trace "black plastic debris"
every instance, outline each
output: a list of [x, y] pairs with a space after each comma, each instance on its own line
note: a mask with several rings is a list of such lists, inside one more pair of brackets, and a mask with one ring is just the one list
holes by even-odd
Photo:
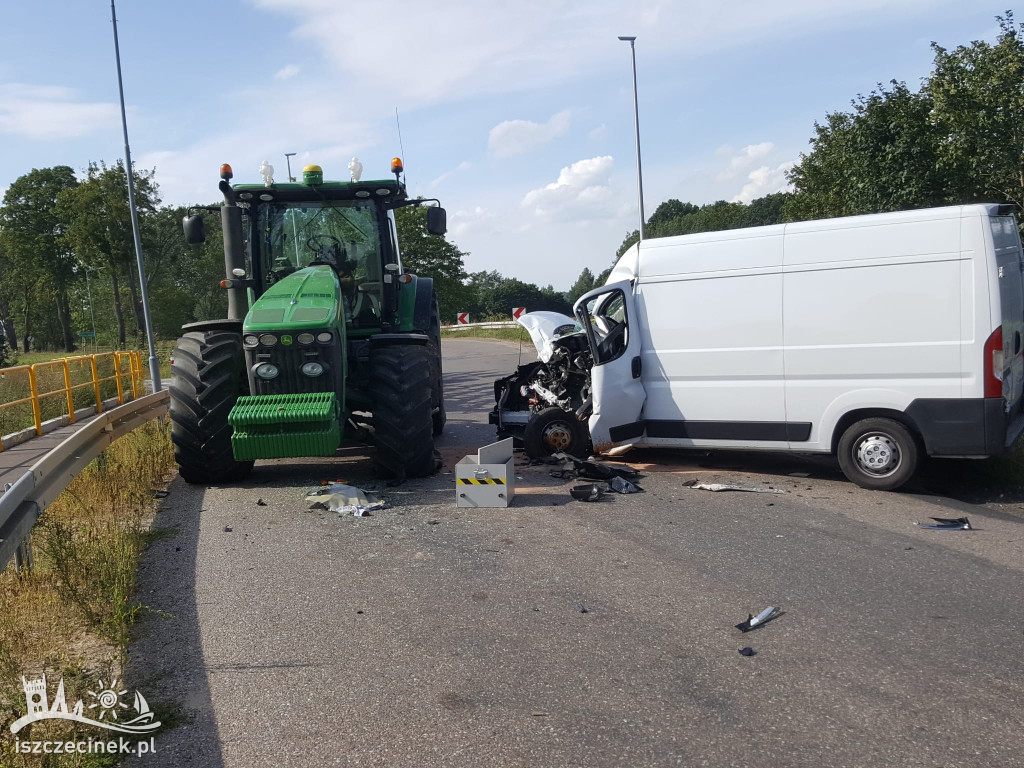
[[736, 628], [745, 633], [759, 628], [770, 621], [782, 615], [782, 612], [776, 608], [770, 606], [755, 616], [748, 614], [748, 619], [736, 625]]
[[170, 494], [170, 492], [166, 490], [156, 490], [154, 493], [154, 497], [158, 499], [162, 499], [168, 497]]
[[934, 530], [974, 530], [968, 518], [966, 516], [958, 518], [944, 518], [932, 517], [931, 520], [936, 521], [932, 524], [926, 523], [913, 523], [923, 529]]
[[699, 481], [696, 479], [691, 479], [682, 483], [683, 488], [684, 487], [692, 487], [696, 485]]
[[224, 526], [224, 532], [232, 532], [233, 530], [234, 529], [230, 526]]
[[570, 490], [570, 495], [575, 499], [579, 501], [591, 502], [596, 501], [602, 497], [606, 492], [603, 486], [597, 484], [575, 485]]
[[266, 502], [261, 498], [260, 498], [256, 501], [257, 506], [268, 506]]
[[565, 477], [571, 473], [580, 479], [608, 481], [615, 477], [619, 477], [631, 480], [639, 479], [641, 475], [637, 470], [625, 465], [613, 466], [588, 460], [582, 460], [565, 453], [556, 453], [551, 457], [558, 460], [558, 469], [551, 475]]
[[748, 657], [756, 656], [757, 652], [750, 647], [744, 647], [738, 651], [741, 656]]
[[621, 477], [614, 477], [609, 482], [610, 489], [616, 493], [625, 494], [631, 494], [641, 492], [643, 489], [626, 479]]
[[576, 603], [573, 607], [578, 613], [585, 614], [589, 612], [584, 605], [580, 603]]

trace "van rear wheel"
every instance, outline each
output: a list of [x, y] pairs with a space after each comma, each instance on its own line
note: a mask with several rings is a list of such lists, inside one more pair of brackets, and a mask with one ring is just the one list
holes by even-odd
[[917, 441], [907, 428], [895, 420], [884, 418], [868, 418], [855, 423], [844, 432], [838, 444], [837, 457], [841, 468], [846, 477], [861, 487], [874, 490], [893, 490], [905, 484], [916, 470], [920, 453]]

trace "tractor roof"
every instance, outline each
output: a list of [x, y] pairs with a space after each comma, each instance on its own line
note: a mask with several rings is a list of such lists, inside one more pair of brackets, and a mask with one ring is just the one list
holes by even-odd
[[232, 187], [241, 198], [241, 193], [250, 193], [256, 199], [265, 194], [272, 195], [273, 201], [292, 202], [323, 200], [344, 200], [366, 198], [401, 200], [407, 199], [406, 186], [393, 179], [352, 182], [326, 181], [321, 184], [309, 185], [301, 183], [275, 183], [268, 187], [262, 184], [237, 184]]

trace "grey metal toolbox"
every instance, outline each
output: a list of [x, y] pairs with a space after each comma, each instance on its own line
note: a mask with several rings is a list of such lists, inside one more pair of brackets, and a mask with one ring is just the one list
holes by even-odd
[[455, 465], [457, 507], [505, 508], [509, 506], [515, 493], [515, 483], [513, 448], [513, 440], [510, 438], [481, 448], [475, 456], [469, 454]]

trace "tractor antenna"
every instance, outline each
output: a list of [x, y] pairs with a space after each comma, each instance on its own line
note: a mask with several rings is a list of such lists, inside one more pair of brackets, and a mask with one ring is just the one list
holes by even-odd
[[396, 123], [400, 145], [400, 150], [403, 161], [403, 183], [407, 183], [407, 177], [404, 168], [404, 163], [406, 160], [402, 139], [398, 109], [396, 105], [395, 111], [396, 117]]

